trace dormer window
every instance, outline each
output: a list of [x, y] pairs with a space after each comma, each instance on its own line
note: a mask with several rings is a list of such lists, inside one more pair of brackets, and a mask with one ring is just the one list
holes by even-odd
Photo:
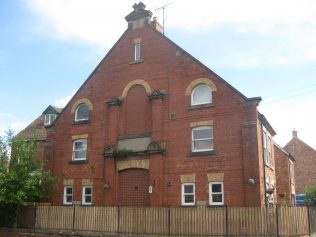
[[62, 109], [54, 107], [54, 106], [49, 105], [44, 111], [42, 114], [43, 116], [43, 123], [45, 127], [53, 125], [54, 122], [62, 110]]
[[57, 116], [56, 114], [45, 114], [44, 125], [44, 126], [48, 126], [52, 125], [52, 124], [55, 120]]
[[84, 121], [89, 120], [89, 107], [85, 104], [81, 104], [77, 107], [75, 117], [75, 121]]
[[141, 59], [141, 47], [140, 43], [138, 43], [134, 45], [135, 49], [135, 56], [134, 61], [140, 61]]

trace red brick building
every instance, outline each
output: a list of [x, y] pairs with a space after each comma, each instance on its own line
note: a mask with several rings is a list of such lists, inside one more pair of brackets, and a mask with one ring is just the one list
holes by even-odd
[[37, 151], [35, 159], [38, 160], [46, 159], [50, 159], [49, 155], [47, 153], [49, 150], [50, 143], [47, 143], [47, 128], [51, 126], [60, 113], [61, 113], [62, 109], [49, 105], [44, 111], [41, 115], [32, 122], [24, 129], [19, 133], [16, 136], [21, 137], [27, 140], [36, 140], [37, 142]]
[[292, 133], [293, 137], [283, 148], [294, 157], [296, 161], [295, 164], [295, 171], [296, 193], [300, 194], [304, 193], [304, 188], [309, 185], [316, 184], [316, 150], [314, 149], [298, 138], [297, 131], [294, 130]]
[[283, 205], [295, 205], [295, 191], [296, 191], [295, 187], [295, 183], [294, 166], [295, 160], [292, 155], [276, 144], [274, 144], [275, 160], [276, 185], [276, 188], [278, 196], [278, 204]]
[[48, 157], [50, 168], [59, 181], [56, 191], [52, 198], [52, 204], [65, 204], [80, 203], [84, 205], [137, 206], [198, 206], [219, 205], [242, 206], [262, 206], [276, 200], [273, 141], [274, 131], [264, 116], [256, 110], [261, 97], [248, 98], [238, 91], [212, 71], [162, 34], [162, 28], [156, 20], [151, 21], [152, 13], [141, 3], [133, 5], [134, 11], [127, 16], [128, 28], [80, 88], [60, 114], [52, 126], [47, 128], [47, 149], [44, 153]]

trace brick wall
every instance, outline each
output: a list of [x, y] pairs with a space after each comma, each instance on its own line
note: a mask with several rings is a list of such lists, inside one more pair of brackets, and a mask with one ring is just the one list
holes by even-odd
[[[174, 44], [147, 25], [146, 27], [126, 31], [90, 77], [75, 95], [56, 121], [53, 127], [48, 130], [48, 139], [53, 145], [54, 149], [51, 164], [53, 172], [60, 180], [57, 190], [51, 201], [55, 204], [62, 204], [63, 179], [74, 179], [74, 200], [81, 200], [81, 179], [93, 179], [93, 205], [119, 205], [119, 194], [124, 184], [119, 185], [120, 181], [115, 159], [104, 160], [103, 151], [106, 146], [117, 145], [117, 135], [138, 135], [146, 131], [151, 132], [151, 141], [160, 141], [166, 144], [166, 152], [162, 154], [151, 154], [147, 156], [136, 156], [135, 159], [150, 159], [149, 172], [150, 182], [154, 184], [153, 193], [150, 197], [150, 206], [179, 206], [181, 202], [181, 190], [180, 175], [194, 173], [196, 177], [196, 200], [207, 205], [209, 198], [207, 173], [224, 173], [224, 182], [225, 204], [235, 206], [262, 206], [262, 175], [258, 137], [260, 133], [257, 128], [257, 116], [256, 105], [247, 101], [243, 96], [215, 74]], [[214, 153], [207, 155], [191, 156], [191, 123], [204, 121], [212, 121], [214, 129]], [[217, 87], [213, 93], [213, 102], [209, 107], [190, 108], [190, 95], [184, 94], [191, 82], [200, 78], [205, 78], [213, 83]], [[83, 134], [88, 134], [88, 162], [77, 164], [70, 164], [72, 153], [72, 137]], [[89, 123], [81, 124], [74, 124], [74, 113], [70, 113], [72, 107], [79, 99], [88, 99], [93, 106], [90, 115]], [[134, 51], [134, 43], [135, 38], [141, 38], [142, 56], [143, 62], [133, 63]], [[147, 97], [154, 90], [163, 90], [167, 96], [150, 101]], [[106, 101], [113, 97], [122, 97], [122, 104], [117, 106], [107, 106]], [[126, 98], [124, 94], [124, 88], [135, 80], [145, 81], [146, 85], [138, 84], [128, 90]], [[249, 187], [247, 181], [250, 177], [255, 177], [256, 185]], [[254, 123], [245, 132], [243, 127], [244, 123]], [[102, 186], [106, 183], [110, 183], [110, 189], [105, 191]]]
[[277, 193], [278, 197], [278, 203], [281, 204], [285, 201], [289, 206], [291, 203], [291, 194], [295, 195], [295, 180], [291, 180], [290, 169], [290, 158], [288, 153], [286, 152], [281, 148], [276, 145], [274, 146], [275, 156], [276, 180]]
[[295, 175], [296, 189], [296, 193], [303, 193], [306, 186], [316, 183], [316, 151], [297, 137], [297, 131], [293, 138], [288, 142], [284, 148], [287, 152], [291, 153], [295, 159]]
[[133, 206], [138, 207], [145, 206], [149, 206], [149, 197], [148, 188], [150, 184], [149, 179], [149, 174], [148, 170], [142, 169], [129, 169], [120, 171], [119, 176], [119, 202], [121, 206]]

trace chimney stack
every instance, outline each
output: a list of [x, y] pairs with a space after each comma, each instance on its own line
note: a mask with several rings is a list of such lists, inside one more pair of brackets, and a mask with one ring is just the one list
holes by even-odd
[[137, 5], [136, 2], [133, 6], [134, 10], [135, 11], [133, 11], [125, 17], [125, 18], [128, 23], [128, 28], [133, 29], [141, 28], [145, 26], [150, 24], [151, 18], [153, 14], [152, 13], [150, 10], [146, 10], [145, 7], [146, 7], [144, 3], [140, 2]]
[[158, 22], [157, 17], [153, 17], [153, 21], [151, 23], [152, 27], [158, 31], [159, 32], [163, 34], [164, 32], [163, 26]]
[[297, 131], [294, 129], [292, 132], [292, 134], [293, 138], [297, 138]]

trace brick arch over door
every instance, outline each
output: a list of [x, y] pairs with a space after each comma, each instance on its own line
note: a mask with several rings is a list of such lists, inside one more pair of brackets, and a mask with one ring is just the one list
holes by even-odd
[[142, 207], [146, 207], [150, 205], [150, 198], [148, 190], [150, 184], [149, 171], [145, 169], [127, 169], [119, 172], [119, 206]]
[[126, 122], [125, 120], [126, 128], [126, 135], [131, 135], [142, 134], [150, 131], [150, 109], [148, 96], [145, 89], [142, 85], [137, 84], [132, 86], [128, 91], [126, 99], [126, 112], [125, 116]]

